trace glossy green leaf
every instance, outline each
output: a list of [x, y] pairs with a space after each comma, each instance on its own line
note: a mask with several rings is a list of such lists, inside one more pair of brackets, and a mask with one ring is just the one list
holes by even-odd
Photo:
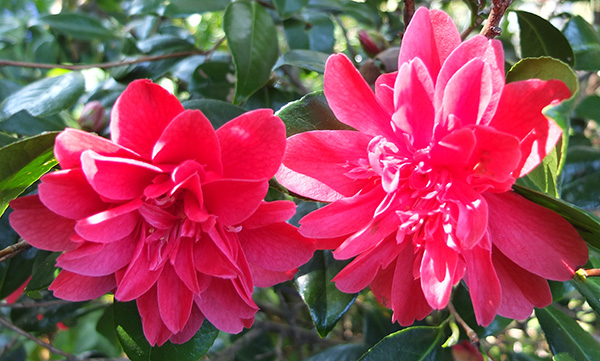
[[512, 188], [518, 193], [527, 199], [551, 210], [557, 213], [563, 217], [573, 225], [588, 244], [600, 250], [600, 221], [594, 216], [564, 201], [547, 195], [515, 184]]
[[559, 354], [558, 354], [553, 357], [553, 361], [577, 361], [571, 357], [568, 353], [561, 353]]
[[47, 133], [38, 136], [27, 138], [23, 140], [12, 143], [0, 149], [0, 214], [4, 213], [8, 206], [8, 202], [17, 197], [42, 176], [57, 164], [53, 154], [54, 139], [58, 133]]
[[32, 276], [31, 280], [27, 283], [26, 291], [38, 291], [47, 288], [53, 281], [56, 268], [55, 264], [56, 260], [60, 254], [59, 252], [38, 251], [33, 263]]
[[221, 11], [225, 9], [232, 0], [212, 0], [208, 1], [188, 0], [170, 0], [164, 11], [164, 16], [177, 17], [183, 17], [195, 14], [198, 14], [206, 12]]
[[85, 89], [84, 77], [79, 72], [72, 72], [61, 76], [39, 80], [24, 87], [7, 97], [0, 105], [0, 120], [4, 120], [13, 115], [23, 110], [34, 116], [38, 116], [43, 117], [55, 114], [74, 105]]
[[218, 128], [234, 118], [246, 112], [245, 109], [224, 101], [215, 99], [197, 99], [186, 101], [182, 103], [185, 109], [196, 109], [201, 110], [204, 115], [209, 119], [215, 129], [219, 129]]
[[410, 361], [421, 361], [426, 360], [433, 361], [444, 360], [441, 346], [444, 341], [444, 332], [442, 326], [436, 327], [416, 326], [407, 328], [386, 337], [372, 348], [359, 359], [359, 361], [393, 361], [397, 360]]
[[230, 4], [225, 12], [223, 23], [226, 36], [236, 70], [236, 83], [234, 99], [234, 103], [239, 104], [267, 83], [271, 75], [271, 70], [278, 58], [278, 48], [277, 31], [271, 17], [263, 6], [256, 2], [239, 1]]
[[305, 49], [330, 54], [333, 52], [333, 47], [335, 43], [334, 31], [335, 27], [330, 17], [325, 14], [316, 12], [304, 12], [302, 21], [296, 17], [288, 19], [283, 22], [285, 36], [291, 49]]
[[600, 315], [600, 280], [594, 277], [590, 277], [586, 279], [583, 279], [577, 276], [570, 282], [577, 290], [586, 300], [596, 313]]
[[367, 345], [360, 343], [349, 343], [345, 344], [342, 344], [331, 347], [305, 360], [306, 361], [355, 361], [359, 359], [368, 349]]
[[553, 354], [567, 353], [573, 358], [579, 361], [595, 361], [600, 360], [600, 344], [589, 333], [582, 329], [574, 319], [552, 306], [541, 309], [536, 309], [535, 312], [550, 348]]
[[290, 17], [299, 12], [309, 4], [309, 0], [274, 0], [273, 2], [275, 6], [276, 10], [280, 17], [285, 19]]
[[297, 50], [292, 50], [284, 54], [279, 58], [274, 66], [274, 69], [278, 68], [284, 65], [290, 65], [324, 74], [325, 64], [329, 56], [329, 54], [308, 50], [299, 49]]
[[353, 129], [339, 121], [335, 116], [329, 107], [326, 99], [322, 91], [318, 91], [309, 94], [296, 101], [289, 103], [275, 114], [282, 119], [286, 126], [286, 132], [288, 137], [295, 134], [307, 131], [333, 129], [333, 130], [346, 129]]
[[190, 87], [190, 92], [199, 94], [203, 97], [217, 99], [226, 101], [232, 92], [235, 85], [229, 78], [234, 78], [233, 69], [231, 69], [229, 62], [215, 61], [209, 61], [201, 64], [197, 67], [192, 76]]
[[561, 198], [577, 206], [588, 209], [592, 209], [600, 207], [600, 170], [600, 151], [595, 148], [587, 146], [577, 146], [569, 148], [567, 156], [567, 162], [563, 170], [562, 186]]
[[511, 67], [506, 76], [506, 83], [535, 78], [545, 80], [555, 79], [563, 81], [567, 86], [571, 92], [571, 95], [574, 95], [578, 88], [578, 81], [577, 77], [569, 65], [562, 61], [551, 57], [539, 55], [539, 57], [522, 59], [513, 66]]
[[295, 278], [295, 283], [302, 298], [308, 307], [319, 335], [324, 338], [334, 327], [339, 320], [347, 311], [356, 299], [357, 294], [349, 294], [339, 291], [331, 280], [348, 262], [346, 261], [338, 261], [333, 258], [331, 251], [316, 251], [313, 257], [310, 261], [300, 268]]
[[218, 334], [218, 330], [206, 320], [194, 337], [184, 344], [173, 344], [169, 341], [159, 347], [151, 347], [144, 335], [141, 321], [136, 304], [133, 301], [124, 303], [120, 302], [115, 302], [114, 307], [114, 312], [115, 324], [119, 341], [128, 357], [133, 361], [162, 361], [170, 359], [180, 361], [195, 361], [200, 359], [207, 352], [214, 342]]
[[514, 11], [517, 15], [520, 29], [520, 37], [521, 53], [523, 58], [530, 57], [548, 56], [559, 59], [573, 67], [574, 61], [574, 55], [570, 45], [565, 36], [548, 21], [534, 14], [523, 11]]
[[98, 18], [82, 13], [59, 13], [61, 14], [47, 15], [43, 16], [38, 19], [39, 23], [47, 25], [53, 30], [65, 35], [80, 39], [87, 40], [105, 39], [116, 38], [115, 33], [105, 26], [102, 23]]
[[563, 30], [563, 34], [569, 42], [575, 55], [575, 60], [574, 69], [579, 70], [592, 71], [596, 71], [600, 69], [600, 36], [596, 30], [588, 22], [578, 15], [571, 18]]
[[26, 111], [22, 110], [6, 119], [0, 123], [0, 130], [11, 133], [15, 133], [24, 136], [30, 136], [39, 134], [46, 131], [58, 131], [63, 130], [66, 126], [65, 122], [57, 115], [53, 115], [48, 117], [35, 117], [31, 115]]
[[[31, 274], [35, 256], [39, 250], [32, 248], [27, 251], [5, 261], [0, 263], [0, 300], [5, 298], [21, 286], [29, 277]], [[12, 228], [9, 223], [9, 218], [10, 210], [0, 217], [0, 249], [3, 249], [15, 243], [19, 240], [19, 236]]]

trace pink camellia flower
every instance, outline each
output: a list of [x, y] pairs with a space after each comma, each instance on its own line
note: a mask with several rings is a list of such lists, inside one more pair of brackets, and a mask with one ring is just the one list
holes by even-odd
[[62, 170], [44, 175], [39, 186], [39, 194], [12, 200], [11, 226], [28, 242], [41, 249], [64, 252], [56, 261], [62, 270], [50, 287], [58, 298], [76, 301], [93, 299], [113, 290], [118, 301], [136, 300], [146, 337], [151, 345], [186, 342], [198, 331], [205, 317], [220, 330], [236, 333], [252, 325], [257, 308], [252, 298], [253, 286], [265, 287], [292, 278], [296, 268], [309, 260], [314, 250], [314, 241], [300, 236], [295, 227], [284, 222], [295, 213], [295, 204], [289, 201], [264, 202], [269, 180], [275, 173], [281, 162], [286, 144], [284, 124], [269, 110], [256, 110], [241, 115], [215, 131], [206, 117], [199, 110], [184, 110], [178, 100], [161, 87], [143, 79], [132, 83], [119, 98], [112, 111], [111, 140], [69, 128], [57, 136], [54, 152]]
[[497, 314], [512, 318], [527, 318], [534, 307], [543, 307], [551, 303], [551, 294], [546, 279], [565, 281], [571, 278], [576, 267], [587, 262], [587, 247], [574, 228], [560, 216], [523, 198], [511, 190], [513, 183], [537, 166], [561, 137], [561, 129], [541, 113], [544, 107], [571, 96], [563, 82], [534, 79], [505, 84], [501, 42], [477, 36], [463, 43], [449, 16], [440, 11], [421, 9], [417, 11], [404, 36], [399, 57], [399, 72], [378, 77], [374, 93], [343, 54], [331, 56], [326, 64], [324, 91], [329, 104], [339, 120], [357, 130], [313, 131], [299, 134], [289, 138], [282, 166], [276, 176], [279, 182], [295, 193], [330, 204], [301, 219], [300, 234], [317, 239], [317, 248], [334, 249], [336, 259], [354, 259], [333, 279], [343, 292], [357, 292], [368, 286], [380, 301], [395, 312], [393, 318], [403, 325], [408, 325], [447, 305], [454, 285], [464, 278], [469, 289], [478, 323], [487, 326]]

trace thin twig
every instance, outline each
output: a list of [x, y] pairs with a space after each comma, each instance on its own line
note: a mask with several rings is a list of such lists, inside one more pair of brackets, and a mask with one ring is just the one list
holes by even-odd
[[70, 361], [77, 360], [76, 356], [75, 356], [57, 348], [43, 341], [18, 327], [14, 325], [4, 318], [0, 317], [0, 324], [25, 337], [33, 341], [39, 345], [47, 349], [51, 352], [65, 357]]
[[600, 277], [600, 269], [596, 268], [592, 269], [579, 269], [577, 273], [581, 273], [580, 272], [586, 277]]
[[15, 61], [5, 60], [0, 60], [0, 67], [10, 66], [28, 68], [51, 69], [57, 68], [76, 71], [94, 68], [99, 68], [103, 69], [154, 61], [196, 55], [208, 55], [213, 49], [207, 50], [209, 51], [199, 50], [185, 51], [153, 56], [143, 56], [136, 59], [113, 62], [91, 64], [71, 65], [57, 64], [35, 63]]
[[31, 308], [44, 307], [68, 304], [72, 303], [71, 301], [61, 300], [54, 300], [50, 301], [40, 302], [16, 303], [10, 303], [12, 304], [4, 303], [0, 303], [0, 308], [12, 308], [16, 309]]
[[404, 0], [404, 17], [403, 15], [404, 21], [404, 26], [405, 30], [406, 28], [409, 24], [414, 14], [415, 10], [415, 4], [414, 0]]
[[471, 343], [479, 348], [479, 338], [477, 334], [464, 320], [458, 313], [451, 302], [449, 302], [448, 305], [448, 309], [450, 312], [454, 317], [457, 323], [459, 323], [466, 333], [469, 338]]
[[492, 4], [490, 13], [486, 22], [480, 34], [486, 36], [487, 38], [492, 39], [500, 35], [502, 31], [501, 27], [499, 25], [504, 14], [508, 8], [511, 4], [513, 0], [492, 0]]
[[0, 251], [0, 262], [2, 262], [17, 255], [26, 251], [32, 247], [32, 246], [28, 244], [25, 240], [20, 240], [20, 241], [1, 250]]

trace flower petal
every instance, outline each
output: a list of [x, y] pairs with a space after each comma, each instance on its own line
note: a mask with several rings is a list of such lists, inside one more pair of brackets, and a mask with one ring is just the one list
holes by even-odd
[[268, 182], [264, 180], [248, 180], [221, 179], [203, 184], [202, 189], [204, 197], [204, 204], [209, 213], [216, 215], [221, 223], [225, 225], [236, 225], [248, 218], [257, 210], [266, 194], [268, 190]]
[[177, 344], [182, 344], [190, 340], [198, 331], [202, 326], [203, 322], [205, 319], [204, 315], [199, 311], [198, 307], [194, 303], [190, 317], [185, 326], [180, 332], [170, 337], [169, 342]]
[[157, 296], [157, 287], [153, 286], [149, 291], [138, 297], [136, 301], [139, 313], [141, 318], [144, 334], [151, 346], [160, 346], [166, 342], [173, 334], [166, 326], [159, 315], [160, 313]]
[[488, 220], [488, 205], [483, 196], [462, 182], [454, 182], [444, 197], [445, 200], [455, 203], [458, 209], [458, 217], [455, 232], [460, 244], [463, 249], [470, 249], [481, 240], [487, 230]]
[[485, 193], [489, 211], [488, 232], [490, 238], [493, 243], [501, 252], [518, 265], [526, 270], [544, 278], [560, 281], [565, 281], [571, 279], [576, 269], [586, 263], [588, 256], [588, 249], [585, 243], [573, 226], [562, 217], [548, 209], [534, 203], [510, 191], [499, 194]]
[[264, 268], [257, 264], [253, 264], [250, 261], [249, 264], [253, 281], [255, 287], [270, 287], [277, 284], [293, 279], [298, 269], [296, 268], [285, 271], [274, 271]]
[[182, 163], [187, 160], [194, 160], [206, 167], [206, 170], [221, 173], [222, 169], [221, 160], [221, 152], [218, 139], [212, 125], [200, 110], [186, 110], [175, 117], [167, 126], [154, 146], [153, 150], [152, 159], [154, 164], [171, 164], [176, 165]]
[[157, 281], [162, 271], [162, 267], [156, 270], [151, 269], [151, 262], [148, 255], [148, 246], [143, 242], [139, 242], [139, 243], [130, 264], [119, 281], [117, 289], [115, 293], [115, 298], [120, 301], [125, 302], [138, 298], [149, 290]]
[[382, 135], [390, 140], [394, 138], [390, 122], [390, 115], [378, 102], [372, 90], [349, 59], [343, 54], [337, 54], [329, 57], [326, 64], [324, 80], [324, 91], [329, 105], [333, 112], [340, 121], [362, 132], [373, 136]]
[[294, 202], [290, 201], [279, 201], [267, 202], [263, 201], [255, 212], [247, 219], [242, 223], [243, 229], [253, 229], [262, 227], [276, 223], [284, 222], [293, 217], [296, 212], [296, 206]]
[[[286, 151], [283, 161], [284, 166], [292, 171], [300, 173], [316, 180], [344, 196], [353, 196], [368, 183], [370, 179], [356, 179], [348, 175], [355, 168], [360, 167], [361, 161], [365, 161], [368, 156], [367, 150], [371, 137], [359, 132], [338, 130], [339, 131], [314, 131], [297, 134], [288, 139]], [[284, 186], [288, 185], [289, 181], [278, 177], [278, 181]]]
[[75, 226], [75, 231], [83, 238], [90, 241], [105, 243], [115, 242], [129, 235], [135, 228], [138, 224], [140, 216], [137, 210], [144, 204], [140, 198], [132, 201], [96, 214], [78, 221]]
[[44, 205], [57, 214], [70, 219], [81, 219], [100, 212], [108, 208], [109, 204], [103, 201], [101, 198], [90, 185], [81, 169], [70, 169], [66, 170], [52, 172], [44, 175], [38, 188], [40, 199]]
[[62, 254], [56, 261], [56, 266], [78, 274], [95, 277], [111, 275], [118, 270], [128, 265], [132, 258], [136, 245], [135, 239], [131, 237], [127, 237], [119, 241], [106, 244], [102, 244], [85, 242], [76, 249]]
[[171, 332], [176, 333], [180, 332], [184, 327], [188, 320], [192, 309], [193, 299], [193, 294], [180, 279], [175, 271], [169, 263], [166, 263], [160, 277], [157, 282], [157, 293], [160, 316], [167, 327]]
[[85, 151], [81, 157], [82, 167], [88, 181], [97, 193], [112, 200], [128, 200], [140, 197], [143, 193], [144, 189], [152, 183], [152, 179], [163, 171], [159, 168], [147, 163], [124, 158], [106, 157], [100, 155], [92, 151]]
[[70, 239], [74, 233], [75, 221], [58, 215], [47, 208], [40, 202], [38, 195], [30, 195], [32, 196], [21, 197], [11, 201], [10, 204], [13, 210], [9, 217], [10, 224], [15, 231], [32, 246], [45, 250], [61, 252], [76, 248], [77, 244]]
[[479, 244], [468, 250], [463, 250], [462, 254], [466, 262], [467, 272], [467, 283], [478, 325], [486, 326], [490, 324], [494, 319], [501, 301], [501, 291], [500, 284], [491, 260], [491, 251], [483, 248]]
[[76, 302], [81, 301], [85, 301], [97, 298], [111, 291], [116, 287], [116, 283], [114, 275], [111, 275], [99, 277], [92, 277], [78, 274], [63, 270], [59, 274], [49, 287], [49, 290], [53, 291], [54, 297]]
[[333, 202], [344, 197], [344, 196], [318, 180], [297, 172], [291, 170], [282, 164], [275, 176], [277, 181], [286, 187], [289, 191], [317, 201], [328, 202]]
[[[435, 309], [442, 309], [446, 307], [450, 298], [453, 284], [453, 278], [458, 262], [458, 253], [440, 242], [426, 242], [425, 249], [420, 267], [421, 285], [423, 293], [429, 305]], [[440, 268], [442, 272], [439, 272]]]
[[194, 249], [195, 245], [193, 239], [186, 237], [179, 238], [179, 246], [177, 250], [177, 254], [174, 262], [172, 263], [175, 271], [183, 283], [194, 293], [200, 293], [200, 287], [198, 279], [197, 271], [194, 264]]
[[245, 113], [228, 122], [216, 131], [221, 147], [224, 177], [242, 179], [269, 179], [273, 177], [280, 165], [286, 146], [285, 126], [279, 118], [273, 115], [272, 109], [260, 109]]
[[394, 72], [392, 73], [385, 73], [381, 75], [376, 79], [375, 86], [375, 95], [379, 103], [389, 114], [393, 114], [395, 109], [394, 100], [394, 85], [399, 72]]
[[176, 97], [160, 86], [148, 80], [136, 80], [130, 84], [117, 100], [112, 110], [110, 128], [112, 141], [136, 152], [146, 159], [151, 159], [152, 152], [155, 144], [169, 123], [180, 113], [185, 110]]

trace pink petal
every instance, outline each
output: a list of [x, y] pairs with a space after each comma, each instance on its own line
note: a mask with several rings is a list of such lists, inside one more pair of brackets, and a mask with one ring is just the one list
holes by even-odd
[[255, 212], [247, 219], [242, 223], [243, 229], [253, 229], [262, 227], [276, 223], [284, 222], [293, 217], [296, 211], [296, 206], [294, 202], [290, 201], [279, 201], [267, 202], [263, 201]]
[[274, 271], [285, 271], [296, 268], [309, 261], [313, 254], [314, 250], [314, 242], [300, 235], [295, 227], [286, 223], [280, 222], [260, 228], [252, 229], [243, 229], [237, 234], [240, 242], [249, 263], [258, 265], [266, 269]]
[[457, 252], [451, 249], [441, 242], [430, 241], [426, 243], [420, 268], [421, 283], [422, 291], [427, 301], [432, 308], [437, 309], [442, 309], [446, 307], [450, 298], [453, 284], [453, 277], [455, 273], [458, 262], [458, 256]]
[[207, 171], [209, 170], [220, 174], [222, 170], [221, 159], [221, 153], [218, 139], [212, 125], [200, 110], [187, 110], [175, 117], [168, 125], [155, 144], [153, 151], [153, 163], [158, 164], [179, 164], [187, 160], [193, 160], [205, 166]]
[[300, 220], [300, 233], [306, 237], [313, 238], [332, 238], [351, 234], [362, 229], [372, 221], [374, 212], [386, 195], [380, 187], [374, 189], [367, 193], [341, 199], [324, 207], [310, 213]]
[[441, 111], [438, 115], [436, 132], [436, 136], [445, 132], [454, 130], [447, 122], [448, 116], [453, 115], [461, 121], [462, 126], [477, 124], [479, 123], [491, 100], [492, 96], [492, 76], [489, 65], [479, 58], [474, 58], [457, 70], [448, 81], [444, 90], [441, 107]]
[[[483, 112], [478, 111], [478, 124], [487, 125], [497, 109], [500, 97], [504, 84], [504, 59], [502, 45], [499, 40], [489, 40], [482, 36], [478, 35], [459, 45], [445, 61], [439, 74], [436, 85], [435, 102], [436, 109], [440, 109], [443, 102], [447, 102], [442, 99], [451, 92], [450, 88], [446, 89], [451, 79], [466, 64], [474, 59], [480, 60], [486, 63], [490, 67], [489, 79], [491, 82], [491, 94], [486, 102], [487, 106]], [[455, 88], [461, 89], [461, 85], [456, 83]], [[476, 103], [480, 104], [479, 96]], [[461, 91], [460, 94], [466, 94], [466, 92]]]
[[253, 282], [255, 287], [270, 287], [277, 284], [293, 279], [297, 271], [297, 268], [285, 271], [275, 271], [269, 270], [260, 266], [256, 264], [249, 263], [249, 268], [250, 266]]
[[143, 162], [123, 158], [105, 157], [98, 154], [92, 151], [86, 151], [81, 155], [82, 167], [88, 181], [94, 189], [101, 195], [110, 199], [117, 200], [130, 200], [141, 196], [145, 188], [151, 184], [153, 178], [154, 178], [163, 171], [159, 168]]
[[477, 245], [469, 250], [463, 250], [462, 253], [466, 262], [467, 270], [467, 283], [478, 325], [486, 326], [490, 324], [494, 319], [501, 301], [501, 293], [500, 284], [491, 259], [491, 251], [484, 249], [479, 245]]
[[393, 114], [395, 110], [394, 99], [394, 85], [399, 72], [394, 72], [392, 73], [385, 73], [381, 75], [376, 79], [375, 86], [375, 95], [379, 103], [389, 114]]
[[67, 218], [76, 219], [86, 218], [91, 215], [105, 210], [108, 206], [88, 183], [83, 172], [79, 169], [68, 169], [70, 170], [57, 171], [49, 173], [42, 177], [41, 182], [38, 188], [40, 199], [44, 205], [57, 214]]
[[193, 294], [180, 279], [174, 270], [168, 262], [164, 267], [163, 271], [157, 282], [157, 292], [160, 315], [164, 323], [171, 332], [176, 333], [180, 332], [184, 327], [188, 320], [192, 309], [193, 299]]
[[58, 215], [54, 213], [44, 206], [40, 201], [38, 195], [29, 196], [18, 198], [9, 203], [13, 210], [9, 217], [10, 224], [17, 233], [30, 244], [35, 247], [46, 250], [59, 252], [74, 249], [78, 244], [69, 240], [74, 233], [75, 221]]
[[434, 86], [432, 79], [421, 59], [417, 58], [409, 62], [402, 64], [397, 76], [394, 88], [394, 97], [395, 111], [392, 117], [392, 127], [410, 135], [413, 139], [413, 145], [417, 150], [425, 147], [431, 142], [435, 115], [433, 106]]
[[196, 303], [201, 311], [210, 322], [220, 330], [230, 333], [238, 333], [242, 331], [244, 327], [249, 327], [252, 323], [255, 314], [258, 309], [255, 304], [248, 304], [238, 293], [230, 280], [226, 280], [217, 278], [213, 278], [209, 288], [196, 299]]
[[113, 290], [116, 286], [115, 276], [111, 275], [100, 277], [92, 277], [78, 274], [63, 270], [59, 274], [49, 287], [49, 290], [53, 291], [54, 297], [76, 302], [81, 301], [85, 301], [97, 298]]
[[587, 262], [588, 254], [588, 248], [573, 226], [562, 217], [548, 209], [527, 200], [514, 192], [510, 191], [499, 194], [485, 193], [484, 196], [488, 203], [489, 212], [488, 233], [493, 244], [506, 256], [521, 267], [543, 278], [561, 281], [571, 280], [576, 269]]
[[[56, 261], [56, 266], [66, 270], [83, 275], [95, 277], [109, 275], [128, 265], [133, 255], [136, 245], [135, 239], [128, 237], [120, 241], [106, 244], [101, 244], [85, 242], [76, 249], [62, 254]], [[91, 248], [91, 252], [87, 251]]]
[[132, 201], [96, 214], [86, 218], [79, 220], [75, 226], [75, 231], [83, 238], [90, 241], [106, 243], [117, 241], [129, 235], [134, 230], [138, 223], [140, 216], [137, 210], [144, 204], [140, 198]]
[[461, 177], [464, 167], [470, 159], [476, 144], [476, 139], [473, 130], [468, 128], [463, 128], [452, 132], [443, 137], [438, 143], [434, 144], [430, 152], [431, 161], [433, 165], [443, 166], [454, 172], [457, 176]]
[[284, 123], [277, 117], [273, 115], [272, 109], [260, 109], [245, 113], [228, 122], [217, 130], [217, 136], [221, 145], [223, 168], [223, 176], [232, 178], [245, 179], [268, 179], [273, 177], [280, 165], [285, 149], [286, 140]]
[[340, 121], [368, 135], [382, 135], [390, 140], [395, 139], [390, 124], [390, 115], [378, 102], [372, 90], [349, 59], [343, 54], [337, 54], [329, 57], [326, 64], [324, 82], [324, 90], [329, 106]]
[[163, 322], [161, 318], [157, 296], [157, 288], [155, 285], [147, 292], [137, 298], [137, 306], [141, 318], [144, 334], [151, 346], [161, 346], [173, 335]]
[[444, 12], [437, 10], [433, 10], [429, 11], [425, 8], [419, 8], [415, 13], [410, 23], [407, 28], [403, 38], [398, 62], [400, 67], [404, 64], [415, 58], [421, 59], [431, 75], [432, 80], [436, 80], [441, 66], [453, 50], [460, 45], [461, 41], [458, 31], [451, 18]]
[[162, 271], [162, 267], [156, 270], [151, 269], [151, 263], [148, 254], [149, 253], [147, 245], [143, 242], [139, 242], [139, 243], [132, 259], [122, 278], [119, 280], [117, 289], [115, 293], [115, 298], [120, 301], [124, 302], [132, 300], [137, 298], [148, 291], [157, 281]]
[[538, 79], [531, 79], [507, 84], [504, 88], [496, 113], [489, 125], [500, 131], [514, 135], [521, 141], [521, 150], [522, 156], [521, 165], [515, 173], [520, 177], [526, 174], [538, 165], [552, 149], [561, 136], [562, 130], [555, 122], [545, 117], [542, 113], [543, 108], [550, 104], [570, 97], [570, 92], [563, 82], [556, 80], [543, 81]]
[[173, 264], [174, 269], [181, 280], [193, 293], [200, 293], [200, 288], [197, 273], [194, 263], [194, 242], [191, 238], [185, 237], [179, 238], [179, 246], [175, 260], [172, 264]]
[[498, 249], [494, 248], [492, 252], [492, 260], [499, 279], [502, 291], [502, 297], [498, 312], [501, 316], [517, 319], [524, 319], [530, 316], [533, 311], [533, 307], [544, 308], [552, 303], [552, 297], [548, 283], [545, 279], [529, 272], [520, 267], [501, 253]]
[[79, 130], [67, 128], [56, 137], [54, 152], [55, 156], [59, 162], [60, 166], [64, 169], [77, 168], [81, 167], [81, 154], [87, 150], [91, 150], [101, 155], [106, 156], [135, 159], [139, 159], [139, 155], [104, 138]]
[[464, 183], [458, 181], [453, 183], [444, 197], [445, 200], [455, 203], [458, 209], [458, 218], [456, 228], [456, 235], [463, 249], [470, 249], [482, 239], [483, 235], [487, 232], [488, 218], [488, 206], [486, 200], [480, 194]]
[[204, 197], [204, 204], [208, 212], [217, 216], [220, 223], [227, 225], [236, 225], [248, 218], [257, 210], [266, 194], [268, 189], [268, 182], [264, 180], [239, 180], [221, 179], [203, 184], [202, 188]]
[[492, 127], [475, 126], [473, 129], [476, 139], [476, 145], [469, 162], [473, 169], [472, 176], [484, 180], [488, 179], [499, 183], [504, 182], [514, 177], [513, 172], [518, 165], [521, 159], [521, 152], [519, 149], [519, 141], [512, 135], [495, 131]]
[[205, 319], [204, 315], [199, 311], [198, 307], [194, 303], [190, 317], [184, 328], [178, 333], [170, 337], [169, 341], [176, 344], [182, 344], [190, 340], [198, 331], [202, 326], [203, 322]]
[[275, 176], [277, 181], [284, 186], [290, 191], [294, 193], [317, 201], [328, 202], [333, 202], [344, 197], [344, 196], [331, 188], [320, 181], [300, 173], [291, 170], [282, 164]]
[[193, 248], [194, 254], [194, 264], [197, 271], [207, 275], [223, 278], [233, 278], [238, 276], [241, 272], [235, 261], [231, 255], [226, 255], [220, 248], [216, 246], [213, 240], [210, 237], [204, 236], [196, 242]]
[[[335, 191], [347, 197], [354, 195], [368, 183], [370, 179], [355, 179], [349, 176], [349, 172], [358, 167], [361, 160], [365, 161], [368, 156], [367, 150], [371, 137], [359, 132], [338, 130], [339, 131], [314, 131], [297, 134], [289, 138], [283, 163], [289, 169], [312, 178], [324, 184]], [[286, 187], [289, 183], [285, 179], [278, 178], [279, 182]]]
[[148, 80], [136, 80], [130, 84], [117, 100], [112, 110], [110, 127], [112, 140], [118, 144], [133, 150], [146, 159], [150, 159], [155, 144], [169, 123], [180, 113], [185, 110], [176, 97], [160, 86]]

